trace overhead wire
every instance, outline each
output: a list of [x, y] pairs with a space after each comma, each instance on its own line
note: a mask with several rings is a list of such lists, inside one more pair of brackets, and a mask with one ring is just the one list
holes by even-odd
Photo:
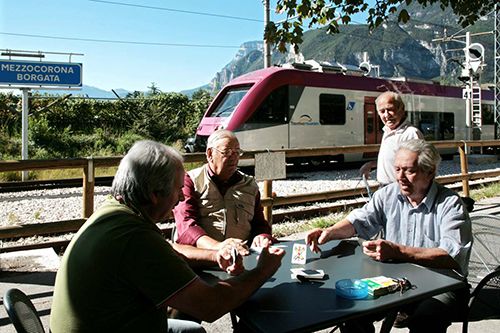
[[214, 17], [230, 19], [250, 21], [257, 22], [261, 23], [264, 22], [263, 20], [227, 15], [218, 14], [202, 12], [184, 10], [171, 8], [144, 5], [128, 3], [112, 1], [98, 0], [88, 0], [88, 1], [107, 4], [124, 6], [135, 7], [150, 9], [166, 11], [182, 13]]
[[107, 43], [124, 44], [144, 45], [159, 46], [191, 47], [208, 48], [238, 48], [241, 46], [225, 45], [203, 44], [195, 44], [175, 43], [153, 42], [130, 41], [122, 40], [111, 40], [103, 39], [83, 38], [73, 37], [55, 36], [32, 34], [15, 33], [7, 32], [0, 32], [0, 34], [13, 36], [24, 37], [39, 38], [50, 39], [67, 40], [89, 42]]
[[[66, 40], [103, 43], [126, 44], [140, 45], [161, 46], [186, 47], [209, 48], [240, 48], [240, 46], [230, 45], [202, 44], [176, 43], [154, 42], [131, 41], [123, 40], [103, 39], [85, 38], [75, 37], [55, 36], [35, 34], [30, 34], [6, 32], [0, 32], [0, 34], [13, 36], [35, 38]], [[160, 10], [190, 14], [209, 16], [221, 18], [259, 22], [263, 22], [263, 20], [234, 16], [184, 10], [162, 7], [151, 6], [104, 0], [87, 0], [93, 2], [124, 6], [145, 8], [149, 9]], [[365, 36], [347, 32], [339, 31], [340, 34], [362, 39], [368, 39], [387, 44], [397, 45], [398, 43], [390, 41], [379, 39], [369, 35]], [[414, 19], [411, 21], [447, 28], [457, 28], [451, 26]], [[366, 23], [351, 21], [364, 26]], [[456, 34], [464, 29], [462, 29], [453, 34]]]

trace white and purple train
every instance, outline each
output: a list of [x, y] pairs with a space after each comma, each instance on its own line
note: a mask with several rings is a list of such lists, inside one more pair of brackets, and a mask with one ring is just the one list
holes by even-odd
[[[462, 96], [462, 88], [442, 85], [430, 82], [376, 78], [363, 76], [361, 72], [353, 71], [349, 74], [314, 70], [310, 67], [292, 68], [274, 67], [255, 71], [241, 76], [228, 83], [217, 95], [204, 115], [197, 129], [196, 136], [190, 139], [186, 147], [191, 152], [204, 151], [207, 138], [215, 130], [224, 128], [233, 131], [238, 137], [242, 150], [272, 150], [290, 148], [323, 147], [370, 144], [380, 143], [382, 134], [382, 125], [375, 108], [375, 99], [380, 93], [388, 90], [397, 92], [402, 95], [410, 121], [421, 130], [427, 140], [462, 140], [466, 138], [466, 104]], [[494, 139], [494, 103], [492, 91], [482, 90], [482, 130], [474, 135], [474, 139]], [[345, 156], [335, 156], [329, 157], [349, 161], [364, 159], [362, 154], [349, 154]]]

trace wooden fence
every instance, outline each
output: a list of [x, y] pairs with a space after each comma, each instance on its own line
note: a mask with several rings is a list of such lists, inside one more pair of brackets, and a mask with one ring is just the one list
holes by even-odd
[[[83, 177], [83, 201], [82, 218], [87, 218], [94, 212], [94, 196], [95, 172], [96, 168], [117, 166], [122, 157], [90, 157], [88, 158], [41, 160], [26, 160], [0, 161], [0, 172], [54, 169], [81, 169]], [[438, 149], [451, 148], [456, 148], [460, 154], [461, 176], [442, 177], [441, 182], [454, 181], [462, 181], [462, 191], [465, 196], [469, 196], [469, 180], [480, 178], [498, 176], [500, 172], [489, 172], [469, 174], [468, 169], [468, 157], [466, 153], [470, 147], [500, 147], [500, 140], [483, 140], [481, 141], [448, 141], [432, 142]], [[344, 196], [340, 191], [306, 194], [282, 197], [272, 197], [272, 180], [265, 180], [262, 196], [262, 203], [265, 209], [265, 217], [272, 222], [272, 206], [279, 205], [332, 199]], [[343, 146], [316, 148], [286, 149], [276, 150], [272, 152], [285, 152], [286, 158], [309, 157], [325, 156], [352, 153], [378, 152], [379, 148], [378, 144], [372, 145]], [[205, 153], [200, 153], [184, 154], [185, 163], [205, 162]], [[247, 151], [240, 159], [253, 159], [256, 153], [269, 152], [265, 151]]]

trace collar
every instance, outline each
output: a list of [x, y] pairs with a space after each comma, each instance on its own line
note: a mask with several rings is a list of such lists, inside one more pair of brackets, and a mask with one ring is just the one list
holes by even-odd
[[207, 168], [206, 168], [208, 175], [213, 182], [218, 186], [231, 186], [237, 183], [243, 178], [241, 174], [238, 170], [226, 181], [224, 181], [220, 180], [218, 176], [215, 173], [210, 167], [209, 164], [206, 164]]
[[393, 134], [404, 131], [408, 126], [411, 126], [411, 124], [407, 116], [401, 122], [397, 128], [393, 130], [389, 129], [386, 125], [383, 127], [383, 131], [388, 134]]
[[141, 220], [154, 227], [154, 229], [161, 233], [161, 231], [156, 224], [148, 215], [143, 213], [141, 209], [132, 203], [125, 203], [123, 199], [121, 197], [115, 198], [110, 198], [110, 199], [112, 203], [118, 205], [129, 212], [130, 214], [135, 215]]
[[[438, 192], [438, 186], [436, 182], [432, 180], [432, 183], [426, 195], [417, 207], [412, 207], [414, 208], [421, 207], [423, 204], [427, 209], [429, 211], [431, 211], [436, 200]], [[409, 205], [409, 201], [406, 196], [400, 193], [398, 193], [398, 197], [400, 201], [407, 202]]]

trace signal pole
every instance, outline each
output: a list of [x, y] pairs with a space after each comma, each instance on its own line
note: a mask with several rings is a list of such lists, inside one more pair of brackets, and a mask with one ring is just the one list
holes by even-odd
[[[459, 78], [465, 85], [463, 92], [463, 97], [466, 103], [466, 132], [465, 134], [466, 140], [473, 140], [473, 129], [476, 128], [481, 131], [482, 120], [481, 107], [481, 89], [478, 80], [479, 74], [482, 70], [484, 57], [484, 47], [478, 43], [471, 43], [471, 36], [475, 36], [493, 33], [491, 32], [481, 32], [472, 34], [467, 31], [465, 35], [440, 38], [431, 40], [440, 42], [453, 41], [462, 43], [466, 45], [462, 50], [464, 51], [465, 59], [462, 65], [462, 71]], [[465, 39], [465, 42], [459, 39]]]

